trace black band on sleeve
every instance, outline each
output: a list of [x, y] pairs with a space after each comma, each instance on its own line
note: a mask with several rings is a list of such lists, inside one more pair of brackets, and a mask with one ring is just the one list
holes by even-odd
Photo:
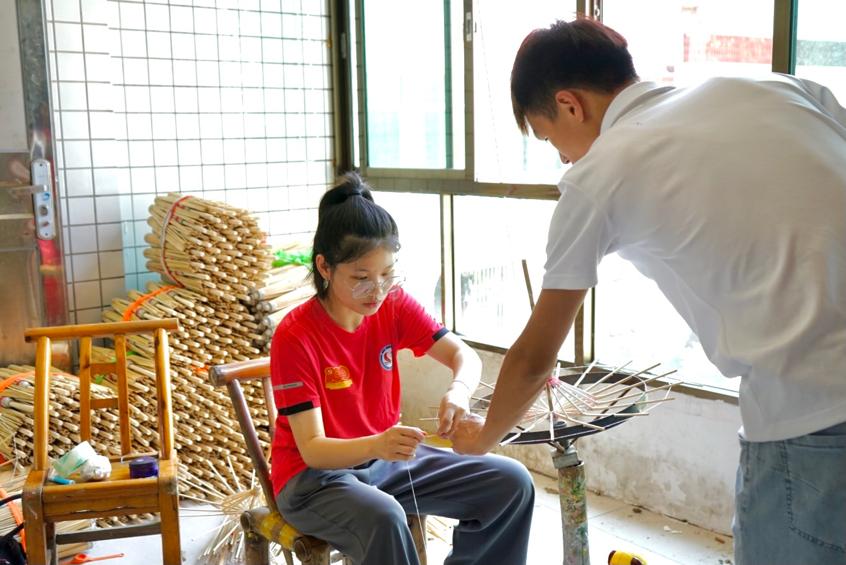
[[314, 408], [313, 401], [306, 401], [287, 407], [279, 409], [279, 414], [286, 416], [292, 415], [309, 410]]
[[445, 327], [441, 327], [433, 336], [433, 341], [437, 341], [449, 332], [449, 330]]

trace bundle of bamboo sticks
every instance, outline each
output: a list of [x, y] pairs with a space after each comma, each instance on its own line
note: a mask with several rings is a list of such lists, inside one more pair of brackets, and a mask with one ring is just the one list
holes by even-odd
[[249, 307], [255, 318], [259, 335], [255, 345], [267, 353], [274, 332], [280, 321], [294, 308], [310, 298], [314, 293], [310, 278], [310, 269], [304, 266], [292, 264], [274, 268], [267, 276], [262, 286], [253, 290], [250, 295]]
[[153, 230], [144, 237], [150, 247], [143, 252], [147, 258], [147, 268], [180, 285], [221, 301], [249, 301], [250, 291], [258, 287], [272, 263], [271, 247], [265, 243], [265, 235], [259, 227], [257, 219], [246, 211], [223, 203], [173, 193], [157, 197], [149, 209], [148, 223]]
[[[152, 281], [147, 284], [147, 293], [133, 290], [128, 293], [128, 298], [115, 298], [103, 315], [105, 321], [118, 321], [126, 319], [156, 319], [174, 316], [180, 320], [180, 329], [169, 334], [173, 360], [197, 367], [253, 358], [261, 354], [261, 350], [253, 344], [261, 338], [258, 325], [245, 305], [237, 302], [219, 302], [190, 290]], [[152, 336], [127, 336], [131, 349], [149, 359], [153, 358]]]
[[[250, 475], [251, 467], [230, 401], [224, 392], [208, 384], [205, 369], [211, 365], [254, 358], [264, 354], [266, 341], [264, 320], [257, 319], [254, 293], [265, 284], [274, 257], [256, 218], [243, 209], [191, 196], [170, 194], [157, 197], [149, 209], [148, 224], [152, 230], [144, 238], [151, 245], [145, 252], [147, 267], [182, 288], [167, 288], [164, 283], [151, 283], [147, 288], [148, 293], [131, 292], [126, 300], [115, 300], [106, 319], [178, 317], [182, 327], [170, 336], [175, 441], [182, 462], [194, 468], [199, 479], [226, 491], [230, 476], [222, 461], [231, 459], [242, 478]], [[135, 337], [129, 346], [140, 355], [133, 358], [130, 370], [139, 384], [152, 389], [152, 341], [148, 338]], [[267, 416], [263, 403], [253, 399], [257, 389], [245, 387], [263, 441], [268, 441]], [[185, 484], [187, 491], [201, 497], [206, 496], [193, 485]]]
[[[14, 379], [0, 394], [0, 454], [7, 460], [14, 460], [17, 466], [29, 466], [32, 460], [34, 385], [34, 367], [21, 365], [11, 365], [0, 370], [0, 379]], [[76, 377], [55, 370], [51, 372], [50, 403], [50, 417], [48, 457], [58, 458], [81, 441], [79, 434], [79, 383]], [[117, 411], [113, 409], [97, 410], [92, 417], [92, 438], [90, 442], [98, 453], [106, 455], [120, 455]], [[91, 385], [91, 398], [107, 398], [115, 396], [110, 387], [94, 381]]]

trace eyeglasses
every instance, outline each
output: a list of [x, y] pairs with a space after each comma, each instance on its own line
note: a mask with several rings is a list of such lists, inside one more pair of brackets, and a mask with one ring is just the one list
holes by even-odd
[[364, 280], [357, 283], [351, 288], [352, 292], [352, 297], [356, 300], [372, 294], [378, 290], [379, 294], [388, 294], [400, 288], [405, 280], [405, 276], [393, 276], [383, 280], [380, 284], [371, 280]]

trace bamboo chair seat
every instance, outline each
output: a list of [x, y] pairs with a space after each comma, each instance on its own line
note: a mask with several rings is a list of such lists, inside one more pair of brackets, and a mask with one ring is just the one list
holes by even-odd
[[[160, 534], [162, 539], [162, 562], [166, 565], [181, 565], [181, 548], [179, 534], [178, 479], [177, 474], [178, 464], [173, 443], [172, 415], [170, 397], [169, 353], [167, 331], [179, 328], [177, 320], [170, 319], [29, 329], [25, 333], [27, 340], [37, 340], [35, 379], [33, 465], [23, 489], [23, 509], [26, 523], [27, 555], [29, 565], [56, 565], [58, 557], [57, 545], [97, 540]], [[117, 409], [120, 435], [120, 456], [110, 458], [111, 475], [104, 481], [79, 482], [67, 485], [48, 482], [48, 447], [51, 340], [67, 340], [80, 339], [79, 371], [80, 389], [80, 441], [91, 440], [91, 410], [107, 408]], [[160, 448], [158, 454], [132, 452], [129, 412], [129, 392], [126, 363], [126, 334], [153, 333], [154, 341]], [[97, 529], [56, 535], [56, 524], [60, 522], [158, 512], [160, 520], [139, 525]], [[90, 387], [93, 374], [107, 372], [117, 376], [117, 397], [108, 399], [90, 399]], [[158, 476], [130, 479], [129, 461], [142, 455], [154, 455], [158, 460]], [[114, 363], [92, 363], [92, 338], [114, 337], [116, 358]]]
[[[304, 565], [327, 565], [340, 559], [345, 564], [352, 564], [347, 558], [338, 554], [327, 542], [301, 533], [284, 519], [276, 507], [267, 457], [259, 441], [255, 426], [240, 383], [250, 381], [260, 381], [269, 420], [269, 432], [272, 438], [277, 414], [270, 381], [270, 357], [213, 366], [209, 371], [210, 380], [214, 386], [226, 386], [236, 414], [247, 448], [264, 495], [267, 506], [248, 510], [241, 514], [241, 523], [245, 536], [245, 565], [268, 565], [270, 561], [269, 542], [277, 543], [281, 547], [288, 565], [293, 565], [293, 554]], [[427, 565], [425, 541], [421, 533], [426, 531], [425, 516], [418, 517], [410, 515], [408, 521], [416, 546], [420, 564]]]

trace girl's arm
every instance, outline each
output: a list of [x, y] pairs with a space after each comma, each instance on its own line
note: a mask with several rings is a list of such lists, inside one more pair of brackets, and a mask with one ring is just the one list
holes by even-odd
[[442, 437], [447, 437], [451, 436], [464, 414], [469, 411], [469, 403], [471, 394], [479, 385], [482, 367], [481, 361], [476, 352], [455, 335], [451, 333], [447, 333], [432, 346], [427, 354], [453, 371], [454, 379], [441, 401], [439, 409], [439, 425], [437, 433]]
[[306, 465], [318, 469], [335, 469], [352, 467], [373, 459], [396, 460], [409, 460], [413, 458], [417, 445], [426, 435], [418, 428], [397, 425], [379, 434], [351, 439], [326, 438], [322, 420], [322, 412], [320, 407], [288, 416], [288, 418], [297, 446]]

